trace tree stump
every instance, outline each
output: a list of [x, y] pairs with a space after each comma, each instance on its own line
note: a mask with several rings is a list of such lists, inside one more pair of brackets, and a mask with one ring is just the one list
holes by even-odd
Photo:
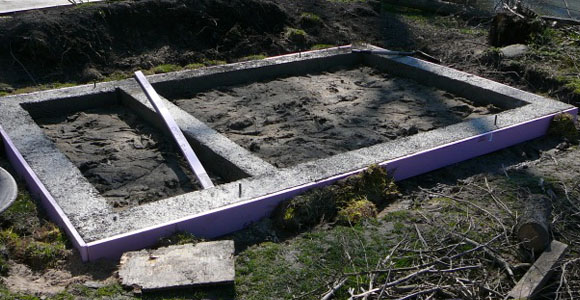
[[521, 215], [516, 226], [516, 231], [518, 238], [522, 241], [522, 245], [529, 250], [533, 250], [535, 254], [541, 253], [551, 241], [551, 216], [552, 208], [550, 199], [542, 195], [532, 194], [527, 199], [524, 210]]
[[489, 33], [489, 44], [495, 47], [500, 47], [515, 44], [526, 44], [530, 38], [532, 34], [539, 34], [543, 32], [547, 25], [539, 16], [532, 11], [519, 5], [512, 9], [501, 12], [494, 16]]

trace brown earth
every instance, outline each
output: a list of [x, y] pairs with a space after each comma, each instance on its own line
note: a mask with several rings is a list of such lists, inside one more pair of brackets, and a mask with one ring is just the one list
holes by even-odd
[[441, 90], [422, 85], [412, 80], [392, 76], [368, 67], [361, 67], [353, 69], [291, 77], [239, 86], [224, 87], [199, 93], [190, 99], [178, 99], [173, 102], [231, 139], [277, 167], [287, 167], [295, 164], [365, 147], [445, 126], [500, 111], [498, 107], [481, 105]]
[[[172, 140], [146, 123], [123, 106], [112, 106], [104, 108], [93, 109], [64, 116], [40, 118], [36, 120], [61, 151], [70, 159], [101, 194], [115, 207], [123, 207], [132, 206], [193, 191], [201, 189], [201, 185], [179, 153]], [[210, 177], [215, 184], [225, 183], [223, 178], [209, 172]]]

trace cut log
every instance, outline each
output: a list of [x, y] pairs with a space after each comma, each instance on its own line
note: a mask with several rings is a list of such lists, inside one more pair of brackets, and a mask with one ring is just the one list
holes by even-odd
[[517, 237], [522, 241], [522, 245], [526, 248], [534, 251], [534, 253], [539, 254], [547, 247], [551, 240], [551, 229], [550, 224], [552, 208], [550, 199], [543, 195], [532, 194], [528, 198], [525, 204], [524, 211], [519, 219], [516, 228]]

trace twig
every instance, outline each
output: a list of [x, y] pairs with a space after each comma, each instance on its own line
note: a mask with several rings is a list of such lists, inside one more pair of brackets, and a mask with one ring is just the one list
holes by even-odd
[[415, 222], [414, 226], [419, 238], [421, 241], [424, 247], [427, 248], [428, 246], [427, 242], [426, 242], [421, 233], [416, 223]]
[[404, 277], [394, 281], [390, 282], [386, 282], [381, 288], [377, 288], [367, 291], [363, 293], [351, 296], [351, 299], [361, 298], [366, 296], [377, 292], [387, 288], [392, 287], [407, 281], [415, 277], [424, 273], [428, 272], [434, 268], [435, 267], [431, 266], [430, 267], [422, 269], [416, 272], [410, 274]]
[[[513, 281], [515, 282], [513, 270], [511, 269], [510, 264], [501, 257], [490, 250], [488, 245], [491, 241], [485, 244], [482, 244], [470, 239], [465, 236], [455, 232], [451, 232], [443, 228], [440, 229], [447, 231], [447, 233], [457, 237], [473, 245], [478, 249], [480, 248], [497, 263], [504, 267], [504, 268]], [[430, 225], [434, 226], [432, 221], [430, 220], [424, 215], [419, 212], [419, 213]], [[494, 239], [498, 237], [496, 236]]]
[[331, 298], [337, 290], [341, 288], [344, 285], [348, 278], [344, 278], [341, 280], [328, 291], [321, 299], [322, 300], [326, 300], [331, 299]]
[[499, 223], [502, 228], [504, 232], [504, 236], [507, 242], [509, 242], [509, 235], [507, 229], [501, 220], [496, 216], [487, 210], [469, 201], [460, 199], [447, 195], [446, 195], [428, 190], [420, 187], [419, 189], [427, 193], [430, 193], [434, 195], [447, 198], [455, 201], [458, 202], [470, 205], [476, 208], [485, 213], [489, 216], [494, 219]]
[[441, 289], [439, 288], [441, 287], [437, 287], [433, 288], [426, 290], [419, 291], [408, 295], [400, 298], [397, 299], [399, 300], [404, 300], [414, 298], [420, 295], [435, 292]]

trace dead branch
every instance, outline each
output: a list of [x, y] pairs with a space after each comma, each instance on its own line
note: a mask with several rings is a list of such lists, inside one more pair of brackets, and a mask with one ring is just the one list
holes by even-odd
[[344, 285], [348, 278], [343, 278], [330, 289], [321, 299], [322, 300], [326, 300], [331, 299], [335, 292], [339, 289]]

